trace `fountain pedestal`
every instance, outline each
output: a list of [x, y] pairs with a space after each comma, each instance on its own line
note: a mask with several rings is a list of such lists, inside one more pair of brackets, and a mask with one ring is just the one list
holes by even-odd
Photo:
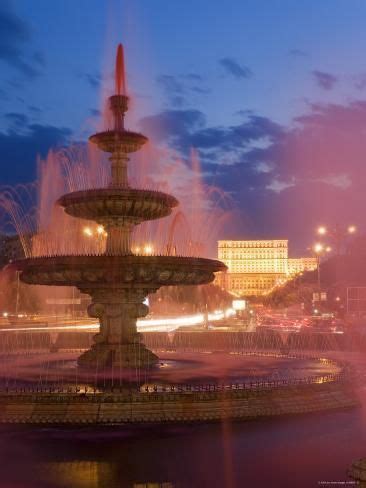
[[79, 367], [92, 369], [97, 371], [99, 367], [102, 369], [111, 367], [125, 369], [133, 369], [139, 367], [148, 368], [158, 363], [159, 359], [153, 352], [146, 348], [144, 344], [138, 340], [139, 342], [123, 344], [109, 344], [99, 343], [95, 344], [88, 350], [81, 355], [78, 360]]
[[143, 317], [148, 314], [148, 308], [143, 302], [147, 292], [142, 289], [114, 289], [90, 290], [86, 291], [92, 296], [92, 303], [88, 308], [88, 316], [98, 318], [100, 323], [100, 332], [94, 336], [94, 345], [79, 357], [78, 364], [82, 367], [95, 368], [112, 366], [125, 368], [148, 367], [158, 363], [158, 357], [144, 346], [141, 341], [141, 335], [137, 331], [136, 324], [137, 318]]

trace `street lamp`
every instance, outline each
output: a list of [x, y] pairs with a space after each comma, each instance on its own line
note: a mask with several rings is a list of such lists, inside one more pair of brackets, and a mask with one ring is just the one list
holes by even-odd
[[327, 235], [333, 240], [335, 247], [336, 255], [339, 256], [342, 244], [346, 240], [347, 236], [355, 234], [357, 231], [357, 227], [354, 225], [350, 225], [346, 228], [343, 228], [337, 224], [334, 227], [328, 228], [322, 225], [317, 228], [317, 234], [321, 236]]
[[341, 252], [342, 247], [346, 242], [348, 237], [354, 235], [357, 231], [357, 227], [353, 224], [346, 227], [340, 226], [337, 223], [334, 227], [328, 228], [325, 226], [319, 226], [317, 230], [317, 234], [321, 236], [327, 235], [333, 242], [335, 250], [335, 254], [336, 258], [335, 263], [335, 278], [338, 282], [339, 266], [339, 260]]
[[317, 261], [317, 266], [318, 286], [319, 295], [321, 291], [320, 270], [320, 260], [321, 256], [327, 253], [331, 252], [331, 250], [332, 250], [330, 246], [325, 246], [321, 243], [315, 243], [313, 247], [313, 251], [316, 257]]
[[153, 248], [150, 244], [146, 244], [144, 248], [144, 253], [145, 255], [149, 255], [153, 254]]
[[313, 251], [318, 255], [324, 250], [324, 248], [323, 244], [319, 243], [316, 243], [313, 247]]

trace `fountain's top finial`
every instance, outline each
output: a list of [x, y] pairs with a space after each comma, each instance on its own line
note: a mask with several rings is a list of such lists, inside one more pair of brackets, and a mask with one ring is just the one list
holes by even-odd
[[[124, 121], [125, 115], [128, 110], [129, 98], [126, 92], [126, 86], [124, 66], [124, 57], [122, 44], [118, 44], [116, 59], [115, 83], [116, 93], [109, 97], [109, 107], [113, 117], [114, 127], [106, 131], [95, 134], [90, 136], [89, 140], [97, 145], [101, 150], [115, 154], [119, 154], [116, 160], [120, 161], [122, 152], [126, 154], [139, 150], [147, 141], [147, 138], [141, 134], [126, 130], [124, 127]], [[124, 176], [124, 183], [120, 182], [114, 186], [123, 187], [127, 185], [127, 172]]]
[[116, 58], [115, 79], [116, 95], [126, 95], [126, 86], [125, 73], [124, 56], [124, 52], [122, 44], [120, 43], [117, 48]]

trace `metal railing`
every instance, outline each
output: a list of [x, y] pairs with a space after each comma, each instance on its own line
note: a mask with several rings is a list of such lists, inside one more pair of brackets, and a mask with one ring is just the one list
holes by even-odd
[[70, 395], [100, 395], [138, 393], [177, 393], [181, 394], [237, 391], [256, 390], [269, 390], [281, 388], [295, 387], [303, 385], [309, 385], [339, 382], [343, 382], [348, 379], [349, 375], [345, 372], [339, 373], [300, 378], [266, 381], [257, 381], [215, 384], [211, 383], [193, 384], [172, 384], [168, 385], [160, 384], [154, 384], [142, 385], [139, 389], [132, 386], [109, 386], [101, 388], [91, 386], [79, 385], [65, 387], [56, 385], [42, 386], [0, 386], [0, 395], [48, 394], [49, 395], [55, 394]]

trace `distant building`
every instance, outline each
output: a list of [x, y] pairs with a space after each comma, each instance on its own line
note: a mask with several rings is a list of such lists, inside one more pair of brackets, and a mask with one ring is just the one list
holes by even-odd
[[228, 268], [227, 272], [219, 274], [216, 279], [216, 283], [223, 288], [233, 294], [239, 296], [253, 296], [264, 295], [270, 292], [274, 287], [282, 284], [292, 276], [298, 273], [316, 268], [316, 258], [288, 258], [288, 240], [254, 240], [236, 241], [222, 240], [218, 242], [218, 259], [224, 262]]

